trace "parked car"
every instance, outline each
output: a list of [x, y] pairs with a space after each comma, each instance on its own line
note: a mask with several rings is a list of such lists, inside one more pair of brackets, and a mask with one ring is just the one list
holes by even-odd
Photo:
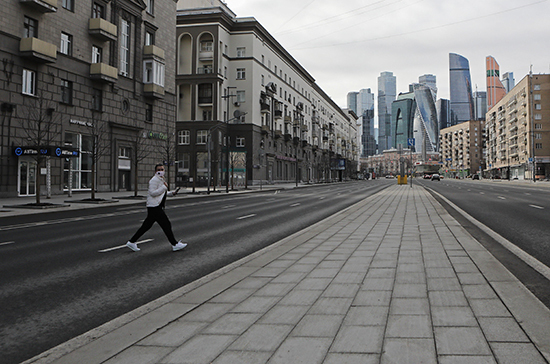
[[429, 174], [424, 174], [423, 178], [426, 179], [431, 179], [431, 175]]
[[480, 178], [481, 177], [477, 174], [475, 174], [472, 176], [472, 180], [479, 180]]
[[431, 179], [433, 181], [440, 181], [440, 175], [438, 174], [432, 174]]

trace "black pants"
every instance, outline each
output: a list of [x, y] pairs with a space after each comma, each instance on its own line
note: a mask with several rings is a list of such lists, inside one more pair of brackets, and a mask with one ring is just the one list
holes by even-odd
[[158, 206], [158, 207], [147, 207], [148, 213], [146, 218], [143, 222], [142, 225], [130, 240], [130, 242], [134, 243], [146, 232], [152, 227], [155, 222], [156, 222], [160, 225], [168, 239], [172, 245], [176, 245], [177, 241], [174, 236], [170, 222], [162, 207]]

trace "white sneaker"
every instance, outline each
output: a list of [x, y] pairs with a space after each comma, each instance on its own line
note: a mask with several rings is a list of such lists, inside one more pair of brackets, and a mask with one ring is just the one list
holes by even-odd
[[177, 251], [184, 249], [187, 245], [187, 243], [182, 243], [181, 239], [177, 244], [172, 247], [172, 249], [174, 252]]
[[136, 243], [131, 243], [133, 242], [128, 241], [126, 244], [127, 247], [136, 252], [140, 251], [140, 250], [137, 245]]

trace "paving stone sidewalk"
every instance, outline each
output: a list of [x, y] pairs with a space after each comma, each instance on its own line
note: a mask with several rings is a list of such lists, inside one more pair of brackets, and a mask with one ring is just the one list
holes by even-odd
[[393, 186], [307, 229], [302, 231], [122, 318], [31, 360], [27, 363], [161, 363], [165, 364], [238, 363], [351, 363], [476, 363], [548, 363], [550, 359], [550, 312], [514, 277], [454, 220], [430, 194], [419, 186]]

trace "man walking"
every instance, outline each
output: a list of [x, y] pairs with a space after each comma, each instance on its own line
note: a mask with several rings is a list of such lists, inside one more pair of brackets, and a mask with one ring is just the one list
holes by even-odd
[[149, 182], [147, 198], [147, 216], [142, 225], [130, 240], [126, 244], [127, 247], [136, 252], [141, 250], [137, 246], [136, 242], [142, 235], [150, 229], [155, 222], [160, 225], [172, 246], [172, 251], [177, 251], [181, 250], [187, 246], [187, 244], [176, 240], [172, 231], [171, 223], [164, 211], [165, 201], [167, 196], [175, 196], [178, 191], [168, 191], [168, 185], [164, 179], [164, 166], [158, 163], [155, 167], [155, 174]]

